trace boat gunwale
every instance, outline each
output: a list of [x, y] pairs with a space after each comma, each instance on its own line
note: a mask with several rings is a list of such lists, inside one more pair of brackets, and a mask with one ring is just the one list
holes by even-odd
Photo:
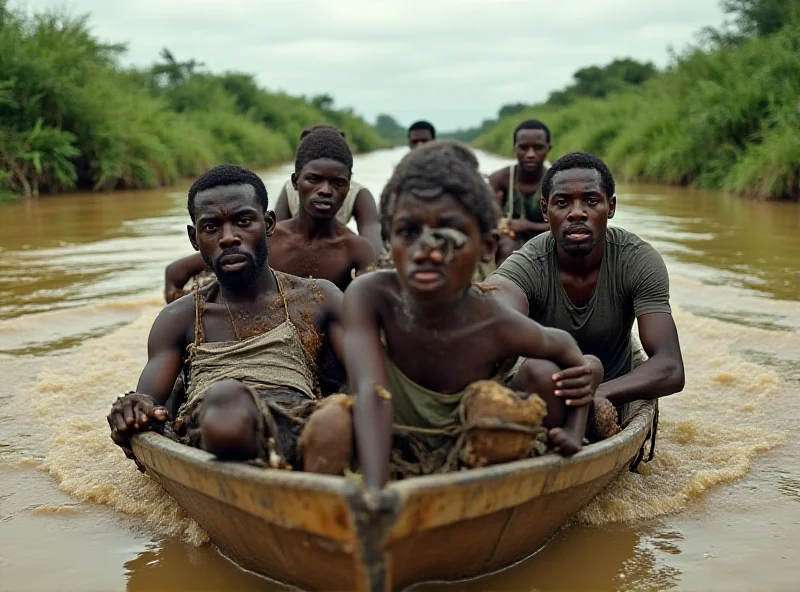
[[[413, 477], [387, 484], [381, 492], [381, 497], [404, 498], [422, 491], [471, 485], [509, 475], [524, 473], [528, 475], [539, 473], [546, 474], [569, 467], [589, 463], [614, 451], [622, 449], [638, 438], [644, 443], [653, 418], [654, 408], [652, 401], [645, 401], [622, 431], [608, 439], [592, 444], [569, 458], [551, 454], [494, 465], [449, 473]], [[355, 480], [350, 478], [298, 471], [270, 470], [240, 462], [220, 461], [208, 452], [179, 443], [155, 432], [143, 432], [132, 437], [133, 445], [157, 450], [196, 467], [210, 470], [218, 475], [266, 486], [283, 486], [315, 492], [334, 493], [349, 499], [359, 488]]]

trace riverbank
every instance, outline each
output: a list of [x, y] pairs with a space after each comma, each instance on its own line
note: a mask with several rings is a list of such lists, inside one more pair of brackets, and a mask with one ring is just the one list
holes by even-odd
[[664, 72], [641, 85], [600, 99], [583, 99], [565, 106], [538, 105], [504, 118], [474, 142], [479, 149], [511, 156], [513, 147], [512, 137], [515, 126], [524, 119], [537, 118], [548, 124], [552, 133], [553, 152], [550, 161], [571, 151], [587, 151], [603, 157], [619, 180], [711, 188], [734, 192], [762, 200], [800, 200], [800, 28], [800, 16], [788, 14], [786, 23], [775, 32], [736, 39], [726, 38], [691, 47], [676, 56], [673, 64]]
[[165, 47], [160, 60], [147, 69], [122, 68], [125, 45], [102, 42], [91, 33], [90, 19], [61, 12], [30, 13], [10, 8], [7, 0], [0, 1], [0, 200], [79, 190], [141, 189], [168, 186], [184, 178], [196, 176], [218, 163], [237, 163], [260, 169], [292, 159], [301, 130], [313, 124], [330, 123], [342, 129], [355, 153], [386, 147], [386, 143], [370, 125], [351, 110], [337, 108], [328, 94], [306, 99], [261, 89], [251, 75], [238, 72], [210, 73], [194, 60], [180, 61]]

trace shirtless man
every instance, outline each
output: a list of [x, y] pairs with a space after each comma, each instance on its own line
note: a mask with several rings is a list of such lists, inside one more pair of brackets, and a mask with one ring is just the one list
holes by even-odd
[[498, 204], [508, 222], [508, 229], [513, 233], [513, 237], [505, 235], [499, 245], [497, 259], [498, 264], [527, 241], [550, 228], [543, 216], [540, 205], [542, 180], [549, 166], [547, 157], [551, 149], [551, 140], [549, 128], [539, 120], [526, 120], [519, 124], [513, 134], [514, 147], [517, 163], [496, 171], [489, 176], [489, 183], [494, 190]]
[[353, 160], [351, 152], [344, 138], [336, 130], [318, 129], [307, 135], [300, 144], [296, 153], [295, 170], [291, 178], [292, 187], [298, 192], [301, 207], [297, 215], [288, 220], [278, 223], [275, 230], [271, 261], [274, 268], [297, 276], [327, 279], [344, 291], [357, 273], [365, 271], [376, 263], [376, 254], [368, 240], [350, 231], [335, 217], [348, 193]]
[[[346, 289], [354, 275], [375, 264], [376, 256], [372, 247], [366, 239], [352, 232], [341, 223], [337, 216], [348, 194], [353, 158], [350, 150], [342, 135], [335, 128], [319, 126], [303, 138], [296, 153], [295, 170], [291, 178], [292, 188], [300, 194], [301, 208], [297, 216], [277, 224], [271, 246], [271, 264], [274, 269], [300, 277], [311, 277], [329, 280], [342, 290]], [[166, 281], [173, 299], [183, 293], [183, 286], [207, 267], [201, 255], [197, 253], [174, 262], [167, 268]]]
[[[684, 384], [684, 370], [678, 335], [669, 304], [669, 277], [662, 257], [651, 245], [624, 229], [606, 226], [616, 211], [615, 183], [611, 172], [600, 159], [586, 153], [572, 153], [556, 161], [546, 174], [542, 183], [542, 207], [551, 230], [531, 240], [506, 260], [486, 283], [497, 288], [492, 293], [510, 306], [542, 324], [567, 331], [576, 339], [583, 352], [599, 357], [605, 369], [604, 380], [594, 396], [606, 398], [619, 409], [634, 400], [658, 398], [682, 391]], [[649, 359], [633, 369], [631, 330], [636, 319], [642, 344]], [[528, 380], [525, 373], [537, 370], [538, 362], [524, 361], [516, 375], [517, 385], [522, 389]]]
[[[268, 208], [267, 192], [261, 179], [249, 170], [231, 165], [214, 167], [195, 182], [189, 191], [188, 208], [193, 223], [187, 227], [190, 241], [216, 276], [216, 281], [203, 290], [177, 300], [165, 307], [153, 324], [148, 341], [148, 360], [135, 390], [116, 400], [108, 417], [112, 440], [131, 457], [130, 438], [133, 434], [166, 423], [170, 416], [163, 406], [172, 391], [188, 352], [188, 377], [187, 400], [178, 411], [173, 430], [181, 442], [207, 450], [223, 459], [268, 459], [270, 450], [278, 455], [282, 463], [296, 465], [297, 428], [280, 414], [271, 415], [269, 404], [296, 411], [312, 411], [320, 395], [315, 363], [329, 346], [340, 356], [342, 335], [338, 321], [343, 294], [329, 281], [302, 279], [272, 270], [268, 262], [269, 239], [275, 228], [275, 216]], [[266, 425], [277, 425], [278, 433], [270, 433]]]
[[[380, 235], [380, 226], [375, 198], [367, 188], [351, 179], [348, 191], [336, 216], [337, 220], [346, 226], [351, 218], [355, 218], [359, 235], [367, 239], [377, 254], [382, 248], [382, 243]], [[299, 195], [290, 178], [282, 189], [275, 206], [276, 220], [281, 222], [297, 215], [301, 208]], [[346, 138], [346, 133], [331, 125], [317, 125], [303, 130], [300, 136], [300, 142], [313, 131], [321, 129], [333, 130], [341, 134], [341, 138]]]
[[[511, 393], [500, 384], [502, 373], [497, 371], [520, 354], [537, 358], [538, 377], [527, 393], [536, 393], [548, 403], [544, 423], [554, 448], [566, 457], [581, 449], [588, 409], [564, 406], [573, 397], [590, 399], [604, 372], [597, 359], [584, 357], [573, 338], [563, 331], [540, 326], [522, 314], [498, 302], [471, 282], [477, 261], [493, 256], [497, 210], [491, 207], [493, 196], [471, 161], [467, 147], [440, 141], [409, 153], [398, 166], [389, 184], [390, 242], [396, 269], [376, 271], [357, 279], [346, 294], [344, 308], [346, 362], [351, 391], [355, 396], [355, 434], [364, 483], [371, 490], [379, 489], [388, 481], [392, 424], [439, 430], [457, 420], [462, 396], [473, 383], [498, 379], [497, 394]], [[567, 383], [558, 392], [555, 381]]]
[[408, 129], [408, 147], [412, 150], [436, 139], [436, 135], [435, 129], [432, 124], [424, 120], [420, 120], [412, 124]]

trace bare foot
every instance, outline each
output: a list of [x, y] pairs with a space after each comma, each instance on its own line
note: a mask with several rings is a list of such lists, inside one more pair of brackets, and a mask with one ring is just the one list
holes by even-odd
[[555, 451], [563, 456], [568, 457], [578, 452], [582, 449], [582, 439], [571, 434], [563, 428], [552, 428], [548, 433], [549, 439]]

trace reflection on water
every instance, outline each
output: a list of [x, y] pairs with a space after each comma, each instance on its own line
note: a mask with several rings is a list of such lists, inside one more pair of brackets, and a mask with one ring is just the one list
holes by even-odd
[[[603, 592], [629, 589], [643, 592], [671, 590], [677, 586], [679, 571], [661, 564], [658, 553], [679, 554], [682, 537], [679, 533], [646, 527], [636, 532], [617, 525], [597, 529], [577, 526], [560, 531], [549, 544], [532, 558], [515, 567], [491, 577], [491, 591], [518, 591], [522, 582], [537, 592], [558, 592], [564, 590]], [[446, 584], [425, 584], [410, 588], [415, 592], [450, 592], [455, 590], [467, 592], [481, 592], [487, 590], [486, 579]], [[564, 561], [566, 556], [572, 557], [572, 561]]]
[[128, 592], [222, 591], [231, 592], [284, 592], [292, 589], [240, 569], [218, 553], [215, 549], [208, 545], [201, 547], [190, 547], [173, 538], [148, 545], [146, 550], [124, 564]]
[[[800, 413], [800, 309], [795, 277], [800, 265], [800, 205], [755, 203], [718, 194], [658, 187], [621, 187], [616, 223], [640, 234], [662, 251], [670, 269], [672, 296], [687, 368], [686, 392], [663, 401], [658, 455], [639, 475], [625, 473], [533, 558], [490, 578], [450, 585], [427, 584], [416, 590], [528, 590], [581, 592], [588, 590], [784, 590], [796, 585], [796, 574], [784, 558], [800, 554], [800, 444], [795, 430]], [[104, 417], [110, 400], [134, 385], [145, 357], [146, 335], [160, 307], [164, 265], [191, 251], [186, 235], [185, 188], [178, 190], [66, 196], [0, 206], [0, 488], [0, 582], [16, 592], [57, 589], [78, 592], [101, 590], [242, 590], [276, 592], [285, 588], [238, 569], [205, 543], [206, 535], [153, 481], [138, 473], [110, 442]], [[404, 149], [356, 157], [354, 176], [377, 195]], [[276, 196], [292, 168], [287, 165], [264, 174], [271, 198]], [[481, 153], [482, 170], [489, 173], [504, 162]]]

